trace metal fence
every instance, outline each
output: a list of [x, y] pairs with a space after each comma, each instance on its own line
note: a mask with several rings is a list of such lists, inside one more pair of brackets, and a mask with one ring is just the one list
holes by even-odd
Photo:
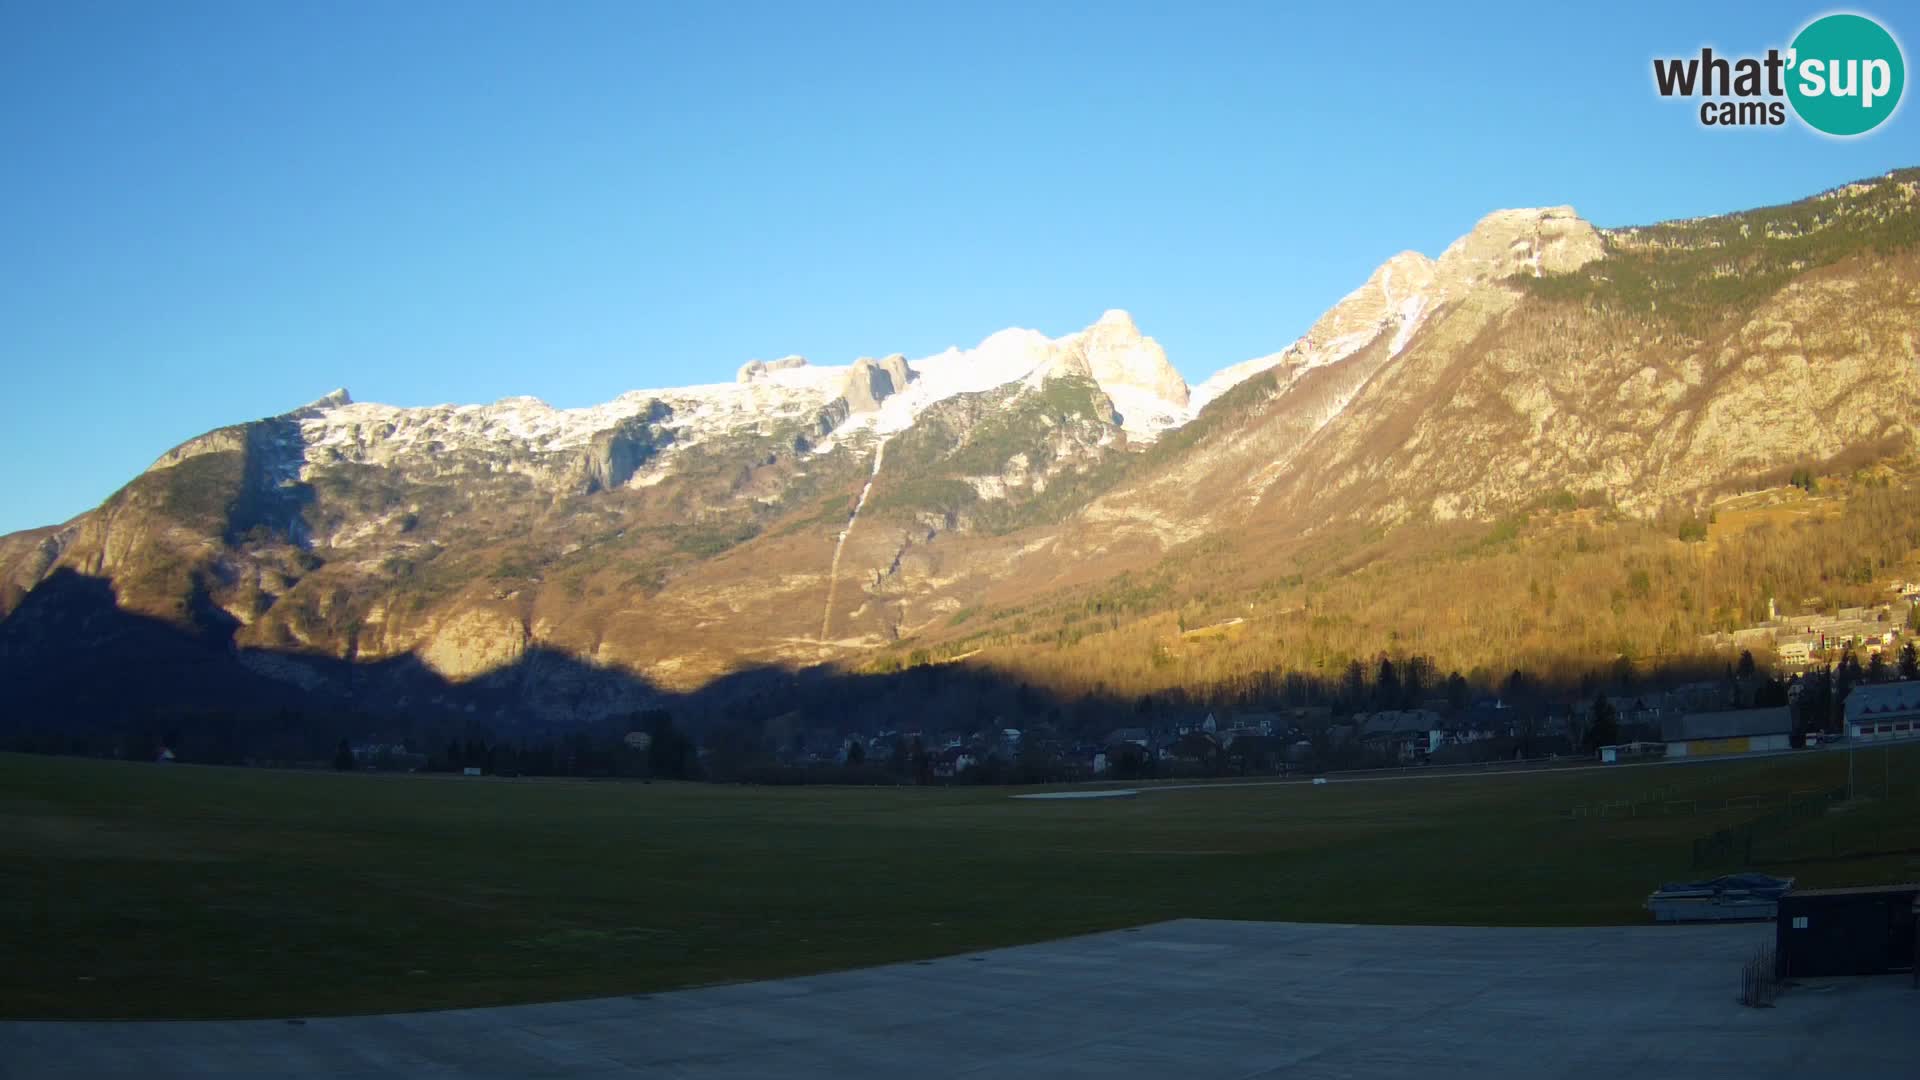
[[[1678, 788], [1666, 788], [1638, 795], [1634, 798], [1578, 803], [1560, 813], [1567, 820], [1614, 820], [1652, 818], [1685, 817], [1772, 809], [1785, 810], [1810, 799], [1832, 795], [1828, 790], [1804, 789], [1714, 797], [1682, 797]], [[1920, 785], [1896, 783], [1857, 784], [1852, 791], [1853, 798], [1892, 800], [1920, 798]], [[1848, 788], [1834, 788], [1846, 799]]]
[[1761, 945], [1743, 966], [1740, 999], [1742, 1004], [1751, 1007], [1772, 1007], [1780, 994], [1781, 982], [1777, 970], [1775, 948], [1770, 945]]
[[1823, 816], [1834, 805], [1846, 800], [1848, 792], [1844, 786], [1826, 791], [1795, 793], [1774, 809], [1753, 819], [1722, 828], [1692, 842], [1692, 861], [1695, 868], [1736, 861], [1744, 866], [1753, 863], [1755, 839], [1768, 840], [1785, 833], [1799, 823]]
[[1605, 820], [1680, 817], [1760, 810], [1769, 807], [1779, 807], [1820, 793], [1812, 790], [1747, 794], [1712, 798], [1683, 797], [1677, 786], [1657, 790], [1626, 799], [1575, 804], [1562, 815], [1571, 820], [1601, 819]]
[[[1801, 793], [1761, 816], [1719, 829], [1693, 842], [1693, 866], [1698, 867], [1737, 864], [1742, 867], [1832, 860], [1920, 852], [1911, 823], [1920, 811], [1920, 788], [1906, 783], [1868, 789], [1837, 787], [1823, 792]], [[1832, 814], [1830, 828], [1807, 828], [1807, 824]]]
[[1569, 807], [1564, 816], [1574, 820], [1651, 816], [1664, 816], [1656, 808], [1678, 796], [1679, 788], [1674, 784], [1624, 799], [1581, 803]]

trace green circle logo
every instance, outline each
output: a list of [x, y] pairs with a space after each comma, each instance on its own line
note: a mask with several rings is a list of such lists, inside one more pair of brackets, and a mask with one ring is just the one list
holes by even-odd
[[1791, 44], [1788, 95], [1796, 114], [1810, 126], [1826, 134], [1845, 137], [1862, 134], [1878, 126], [1896, 110], [1904, 85], [1904, 60], [1898, 42], [1875, 20], [1853, 14], [1833, 14], [1817, 19], [1800, 31]]

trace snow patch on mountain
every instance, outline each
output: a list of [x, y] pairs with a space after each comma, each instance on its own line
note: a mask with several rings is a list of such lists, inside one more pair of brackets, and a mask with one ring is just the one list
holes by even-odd
[[[815, 449], [824, 451], [851, 437], [892, 435], [911, 426], [924, 410], [954, 395], [989, 391], [1024, 380], [1036, 386], [1052, 375], [1071, 373], [1091, 377], [1115, 402], [1128, 436], [1145, 441], [1185, 420], [1188, 388], [1156, 341], [1141, 334], [1126, 311], [1113, 310], [1085, 329], [1056, 339], [1032, 329], [999, 330], [971, 349], [952, 348], [911, 362], [898, 354], [876, 361], [866, 358], [849, 365], [815, 365], [798, 356], [743, 364], [733, 382], [631, 391], [603, 404], [573, 409], [556, 408], [534, 397], [513, 397], [485, 405], [444, 405], [416, 408], [354, 402], [342, 391], [288, 415], [300, 421], [307, 465], [341, 462], [382, 463], [410, 455], [489, 448], [551, 453], [583, 449], [595, 435], [662, 403], [669, 411], [676, 449], [695, 445], [707, 438], [820, 415], [838, 399], [847, 401], [847, 416]], [[661, 467], [672, 455], [671, 448], [655, 465]]]
[[1367, 281], [1337, 302], [1302, 337], [1282, 351], [1236, 364], [1220, 371], [1194, 389], [1188, 415], [1196, 415], [1205, 405], [1248, 378], [1277, 368], [1283, 384], [1289, 384], [1310, 370], [1344, 360], [1388, 332], [1392, 334], [1389, 344], [1391, 354], [1398, 355], [1433, 310], [1436, 300], [1436, 261], [1411, 250], [1392, 257], [1375, 270]]
[[[913, 361], [897, 355], [845, 365], [815, 365], [798, 356], [748, 361], [729, 383], [631, 391], [601, 405], [561, 410], [532, 397], [507, 398], [489, 405], [441, 405], [415, 409], [355, 402], [340, 390], [286, 416], [299, 422], [307, 465], [346, 461], [380, 463], [411, 454], [437, 454], [467, 448], [550, 453], [583, 449], [598, 434], [664, 404], [674, 440], [633, 483], [668, 467], [677, 450], [720, 435], [832, 415], [815, 451], [891, 435], [910, 427], [926, 409], [950, 397], [1023, 383], [1034, 388], [1061, 374], [1091, 378], [1112, 401], [1129, 441], [1145, 443], [1187, 422], [1211, 401], [1248, 378], [1275, 369], [1285, 385], [1316, 368], [1344, 360], [1385, 335], [1389, 353], [1397, 356], [1448, 297], [1516, 273], [1564, 272], [1604, 255], [1597, 232], [1567, 207], [1491, 213], [1435, 260], [1412, 251], [1395, 255], [1323, 315], [1305, 335], [1281, 351], [1232, 365], [1190, 389], [1155, 340], [1141, 334], [1128, 312], [1110, 309], [1088, 328], [1053, 339], [1033, 329], [1002, 329], [968, 350], [956, 347]], [[182, 456], [183, 446], [156, 465], [170, 464]]]
[[923, 409], [956, 394], [987, 391], [1019, 381], [1035, 387], [1054, 376], [1090, 377], [1114, 402], [1124, 431], [1135, 441], [1148, 441], [1184, 420], [1188, 388], [1157, 342], [1141, 334], [1126, 311], [1110, 310], [1087, 329], [1052, 340], [1032, 329], [1012, 329], [996, 332], [972, 350], [953, 349], [911, 364], [920, 377], [906, 392], [887, 399], [871, 423], [875, 431], [889, 433], [906, 428]]

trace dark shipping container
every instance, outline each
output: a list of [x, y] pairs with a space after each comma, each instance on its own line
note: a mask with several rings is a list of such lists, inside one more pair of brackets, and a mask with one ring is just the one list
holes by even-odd
[[1849, 975], [1868, 975], [1910, 970], [1916, 962], [1915, 912], [1920, 902], [1920, 883], [1840, 889], [1792, 891], [1780, 898], [1776, 923], [1776, 953], [1779, 975], [1792, 978]]

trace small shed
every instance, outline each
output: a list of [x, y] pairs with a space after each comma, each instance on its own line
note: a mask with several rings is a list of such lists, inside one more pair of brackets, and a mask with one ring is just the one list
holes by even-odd
[[1920, 883], [1830, 889], [1794, 890], [1779, 899], [1776, 926], [1777, 969], [1782, 977], [1809, 977], [1881, 974], [1912, 969], [1916, 956], [1915, 912], [1920, 911]]

